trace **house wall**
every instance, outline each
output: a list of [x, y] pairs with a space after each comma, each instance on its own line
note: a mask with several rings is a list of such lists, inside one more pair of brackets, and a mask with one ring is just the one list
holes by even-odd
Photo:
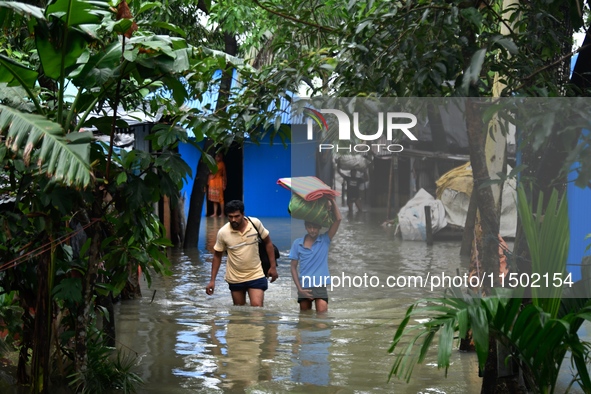
[[[246, 214], [258, 217], [290, 217], [287, 210], [291, 194], [288, 190], [278, 185], [277, 180], [284, 177], [292, 177], [291, 166], [292, 155], [291, 150], [291, 142], [284, 146], [279, 138], [275, 139], [271, 146], [269, 137], [265, 137], [259, 146], [247, 139], [243, 145], [242, 180], [243, 193], [242, 198], [245, 204]], [[194, 183], [194, 178], [197, 166], [201, 156], [201, 152], [190, 144], [179, 144], [179, 153], [193, 171], [192, 177], [186, 179], [180, 194], [185, 200], [184, 208], [185, 218], [188, 217], [190, 199]], [[312, 169], [297, 167], [302, 171], [310, 173], [307, 175], [314, 175], [314, 160], [305, 166]], [[227, 163], [227, 170], [229, 174], [232, 170], [231, 163]], [[202, 212], [202, 216], [207, 215], [205, 202]], [[239, 196], [228, 196], [228, 200]]]
[[[569, 226], [570, 238], [569, 253], [567, 261], [567, 271], [571, 273], [573, 281], [581, 279], [581, 263], [584, 256], [591, 255], [591, 250], [584, 251], [590, 241], [584, 238], [591, 233], [591, 209], [589, 202], [591, 199], [591, 189], [588, 188], [582, 189], [574, 185], [574, 180], [576, 177], [576, 172], [572, 170], [569, 174], [569, 181], [567, 187], [567, 197], [569, 216]], [[577, 168], [580, 165], [576, 162], [571, 169]]]
[[285, 177], [291, 177], [291, 144], [284, 146], [279, 138], [275, 138], [272, 146], [270, 140], [267, 135], [258, 146], [249, 140], [245, 141], [243, 149], [244, 153], [243, 196], [246, 214], [257, 217], [289, 217], [287, 209], [291, 195], [289, 191], [277, 184], [277, 179]]
[[[194, 183], [197, 166], [201, 156], [201, 151], [189, 144], [179, 144], [178, 150], [182, 158], [188, 165], [192, 171], [191, 177], [187, 177], [181, 190], [180, 195], [184, 202], [184, 208], [185, 220], [187, 220], [189, 211], [189, 204]], [[201, 214], [205, 216], [206, 205], [205, 203]], [[202, 142], [199, 146], [203, 146]]]
[[[583, 189], [576, 187], [573, 182], [576, 176], [575, 172], [571, 171], [568, 176], [567, 197], [569, 216], [569, 229], [570, 237], [569, 254], [567, 260], [567, 271], [572, 273], [573, 282], [582, 278], [580, 265], [584, 256], [591, 254], [591, 250], [586, 252], [585, 249], [590, 242], [584, 238], [591, 232], [591, 209], [588, 202], [591, 198], [591, 189], [587, 188]], [[571, 76], [578, 57], [578, 54], [574, 54], [571, 60]], [[574, 169], [580, 165], [576, 163], [570, 169]], [[583, 133], [589, 133], [589, 130], [583, 130]]]
[[[591, 198], [591, 189], [588, 188], [582, 189], [574, 185], [574, 180], [577, 174], [571, 170], [568, 175], [567, 194], [567, 199], [569, 223], [569, 251], [567, 259], [567, 272], [572, 274], [572, 282], [576, 281], [582, 278], [580, 265], [584, 256], [591, 254], [591, 250], [585, 251], [585, 249], [589, 243], [585, 238], [591, 231], [591, 209], [588, 202]], [[521, 164], [521, 150], [517, 148], [516, 157], [516, 165]], [[575, 162], [570, 169], [573, 170], [580, 165]], [[583, 130], [584, 133], [589, 131]]]
[[318, 147], [318, 141], [312, 140], [311, 141], [307, 140], [307, 129], [305, 125], [301, 124], [294, 124], [292, 127], [291, 166], [291, 171], [289, 177], [312, 176], [317, 176], [316, 169], [316, 154]]
[[146, 138], [150, 133], [155, 123], [141, 123], [139, 124], [133, 125], [128, 128], [124, 129], [118, 129], [119, 132], [126, 133], [132, 132], [134, 136], [134, 149], [146, 152], [151, 152], [151, 144], [149, 140], [146, 140]]

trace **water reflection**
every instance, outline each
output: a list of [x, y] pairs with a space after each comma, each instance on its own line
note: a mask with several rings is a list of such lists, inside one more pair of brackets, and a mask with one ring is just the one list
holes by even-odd
[[[140, 355], [139, 375], [147, 382], [139, 393], [231, 393], [254, 392], [350, 393], [357, 392], [388, 393], [464, 393], [479, 392], [481, 381], [477, 375], [476, 355], [454, 352], [448, 378], [436, 366], [436, 352], [430, 355], [426, 365], [417, 367], [410, 384], [396, 380], [387, 381], [393, 360], [388, 351], [391, 339], [406, 309], [416, 298], [428, 295], [425, 289], [372, 287], [366, 288], [336, 288], [330, 295], [330, 309], [327, 315], [300, 314], [292, 281], [286, 252], [295, 237], [301, 236], [303, 223], [286, 219], [262, 218], [282, 253], [278, 269], [280, 277], [265, 294], [265, 308], [234, 307], [227, 286], [223, 286], [224, 263], [220, 269], [218, 291], [212, 296], [206, 296], [204, 290], [210, 276], [212, 240], [225, 219], [207, 218], [202, 226], [201, 243], [198, 251], [172, 253], [173, 276], [165, 278], [153, 277], [152, 290], [144, 289], [144, 299], [122, 303], [117, 306], [119, 343]], [[430, 270], [443, 270], [451, 274], [463, 264], [458, 258], [458, 243], [439, 243], [430, 248], [419, 242], [403, 242], [394, 238], [391, 232], [381, 227], [384, 218], [369, 212], [342, 223], [339, 233], [334, 238], [329, 259], [332, 274], [359, 276], [365, 274], [379, 276], [424, 273]], [[150, 302], [155, 289], [154, 301]]]
[[213, 248], [215, 244], [218, 231], [227, 221], [225, 217], [217, 217], [203, 218], [202, 221], [202, 225], [205, 229], [204, 233], [205, 239], [205, 250], [210, 253], [214, 252]]
[[265, 323], [264, 311], [251, 309], [232, 311], [227, 320], [212, 322], [211, 338], [219, 348], [212, 351], [217, 357], [217, 370], [214, 375], [219, 376], [221, 381], [220, 388], [234, 392], [239, 392], [262, 380], [272, 380], [272, 374], [266, 361], [274, 359], [275, 347], [277, 343], [275, 325]]
[[319, 386], [328, 386], [330, 381], [330, 374], [329, 351], [331, 336], [331, 332], [328, 323], [309, 321], [303, 315], [298, 323], [292, 358], [291, 380], [294, 382]]

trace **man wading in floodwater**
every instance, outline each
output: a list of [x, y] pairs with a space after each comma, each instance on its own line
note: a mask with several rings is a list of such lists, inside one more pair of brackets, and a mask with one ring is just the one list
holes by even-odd
[[244, 205], [242, 201], [234, 200], [226, 204], [225, 211], [229, 221], [218, 232], [214, 250], [211, 274], [211, 279], [206, 288], [206, 293], [210, 295], [214, 294], [216, 277], [220, 267], [223, 252], [227, 252], [227, 262], [226, 273], [224, 278], [229, 285], [234, 305], [245, 305], [247, 292], [251, 306], [264, 306], [264, 292], [268, 287], [268, 281], [263, 272], [259, 255], [257, 230], [253, 227], [253, 223], [258, 230], [265, 245], [270, 262], [270, 268], [267, 275], [273, 283], [278, 277], [273, 246], [269, 233], [260, 220], [254, 217], [250, 217], [250, 222], [244, 215]]
[[[289, 257], [291, 260], [291, 273], [298, 292], [298, 302], [300, 305], [300, 311], [306, 311], [312, 309], [312, 303], [315, 302], [317, 313], [322, 313], [328, 311], [328, 298], [327, 285], [330, 285], [330, 275], [328, 267], [328, 254], [331, 241], [338, 229], [342, 218], [335, 199], [329, 201], [335, 216], [335, 220], [326, 233], [320, 234], [321, 225], [306, 221], [305, 226], [307, 233], [304, 237], [295, 240], [290, 251]], [[300, 264], [299, 275], [298, 274], [298, 263]]]

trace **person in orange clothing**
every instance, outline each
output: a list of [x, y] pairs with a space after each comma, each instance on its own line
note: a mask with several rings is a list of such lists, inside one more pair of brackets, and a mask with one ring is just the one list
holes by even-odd
[[210, 173], [208, 180], [208, 192], [207, 196], [209, 201], [212, 202], [213, 208], [213, 212], [211, 216], [223, 216], [224, 196], [224, 191], [226, 187], [227, 180], [225, 163], [223, 161], [223, 157], [221, 153], [217, 153], [215, 156], [216, 163], [218, 168], [216, 173]]

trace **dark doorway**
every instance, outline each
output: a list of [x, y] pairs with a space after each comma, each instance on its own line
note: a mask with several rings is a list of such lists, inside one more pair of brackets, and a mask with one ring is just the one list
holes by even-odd
[[[227, 173], [227, 184], [226, 189], [224, 192], [224, 203], [233, 200], [243, 200], [243, 150], [241, 144], [233, 143], [227, 151], [222, 151], [224, 156], [224, 161]], [[206, 215], [211, 215], [213, 212], [213, 207], [211, 202], [206, 199], [207, 204], [206, 209]]]
[[370, 194], [368, 200], [370, 207], [384, 207], [387, 205], [388, 189], [389, 185], [391, 161], [389, 157], [385, 157], [383, 158], [377, 158], [373, 160], [373, 167], [370, 172], [371, 185]]
[[[372, 207], [387, 207], [389, 197], [391, 206], [400, 208], [410, 199], [410, 162], [408, 158], [401, 157], [397, 157], [396, 166], [392, 169], [392, 158], [391, 156], [374, 159], [372, 168], [370, 171], [370, 190], [369, 202]], [[390, 183], [390, 175], [392, 175], [391, 184]]]

